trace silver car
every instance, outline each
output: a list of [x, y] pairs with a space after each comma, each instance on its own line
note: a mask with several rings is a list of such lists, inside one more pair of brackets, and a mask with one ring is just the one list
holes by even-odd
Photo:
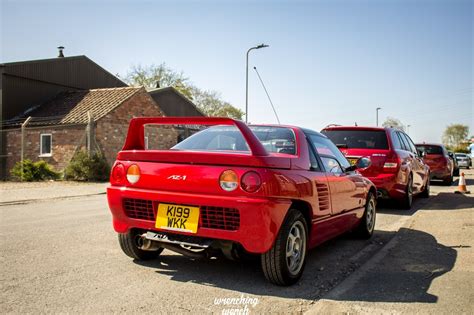
[[459, 168], [464, 167], [468, 169], [472, 166], [472, 162], [470, 156], [464, 153], [455, 153], [455, 155]]

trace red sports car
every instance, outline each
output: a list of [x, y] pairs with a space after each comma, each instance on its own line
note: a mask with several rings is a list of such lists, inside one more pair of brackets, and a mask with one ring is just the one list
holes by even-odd
[[410, 137], [400, 129], [389, 128], [351, 126], [331, 126], [324, 129], [322, 133], [332, 140], [353, 164], [361, 157], [368, 157], [372, 163], [370, 167], [361, 170], [361, 174], [370, 179], [377, 187], [378, 198], [385, 199], [394, 199], [400, 202], [403, 208], [411, 209], [414, 194], [419, 194], [423, 197], [429, 197], [430, 183], [430, 168], [424, 162]]
[[[133, 118], [131, 122], [125, 144], [112, 169], [107, 195], [120, 245], [125, 254], [135, 259], [151, 259], [157, 257], [164, 248], [193, 257], [208, 257], [220, 255], [235, 259], [247, 254], [260, 254], [262, 270], [268, 280], [279, 285], [292, 285], [301, 277], [305, 264], [307, 250], [329, 239], [348, 231], [367, 238], [373, 234], [376, 211], [376, 190], [371, 181], [362, 176], [356, 169], [368, 167], [370, 162], [363, 157], [352, 167], [335, 145], [325, 136], [317, 132], [292, 126], [270, 125], [258, 125], [248, 126], [243, 122], [225, 118], [168, 118]], [[144, 150], [144, 126], [149, 124], [170, 125], [204, 125], [208, 127], [179, 143], [169, 150]]]

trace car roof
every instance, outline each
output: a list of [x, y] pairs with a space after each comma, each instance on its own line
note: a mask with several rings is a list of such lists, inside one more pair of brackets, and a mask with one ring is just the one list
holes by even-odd
[[324, 128], [322, 129], [325, 130], [358, 130], [377, 131], [385, 131], [395, 129], [395, 128], [384, 127], [364, 126], [335, 126], [331, 125]]

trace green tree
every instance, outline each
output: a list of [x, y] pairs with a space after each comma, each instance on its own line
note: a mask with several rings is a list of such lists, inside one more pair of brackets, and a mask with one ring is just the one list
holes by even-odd
[[159, 87], [173, 87], [188, 98], [192, 99], [191, 86], [188, 78], [184, 76], [183, 72], [179, 72], [175, 71], [166, 65], [166, 63], [162, 63], [158, 65], [141, 66], [143, 65], [132, 66], [125, 78], [125, 81], [132, 86], [142, 86], [148, 89], [151, 89]]
[[241, 120], [244, 114], [244, 112], [237, 108], [233, 106], [229, 103], [222, 100], [220, 94], [215, 91], [203, 91], [196, 87], [192, 87], [193, 101], [196, 105], [202, 112], [208, 116], [224, 117], [228, 117]]
[[443, 144], [452, 148], [460, 147], [463, 141], [466, 141], [467, 137], [469, 133], [469, 127], [465, 125], [459, 124], [450, 124], [445, 130], [443, 136]]
[[130, 86], [143, 86], [148, 89], [156, 88], [157, 86], [164, 87], [172, 86], [182, 94], [192, 101], [205, 115], [210, 116], [230, 117], [236, 119], [242, 119], [244, 113], [239, 109], [235, 107], [231, 104], [223, 100], [218, 92], [203, 90], [191, 84], [188, 78], [182, 72], [178, 72], [168, 67], [164, 62], [158, 65], [140, 66], [132, 66], [130, 70], [127, 74], [124, 79]]
[[382, 125], [384, 127], [390, 127], [395, 128], [400, 130], [405, 131], [404, 125], [402, 123], [399, 119], [391, 117], [387, 117], [385, 121]]

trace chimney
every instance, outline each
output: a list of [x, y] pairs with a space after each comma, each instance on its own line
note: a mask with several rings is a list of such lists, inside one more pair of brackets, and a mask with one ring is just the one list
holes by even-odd
[[59, 51], [58, 59], [59, 58], [64, 58], [63, 50], [66, 48], [62, 46], [58, 46], [60, 47], [57, 47]]

